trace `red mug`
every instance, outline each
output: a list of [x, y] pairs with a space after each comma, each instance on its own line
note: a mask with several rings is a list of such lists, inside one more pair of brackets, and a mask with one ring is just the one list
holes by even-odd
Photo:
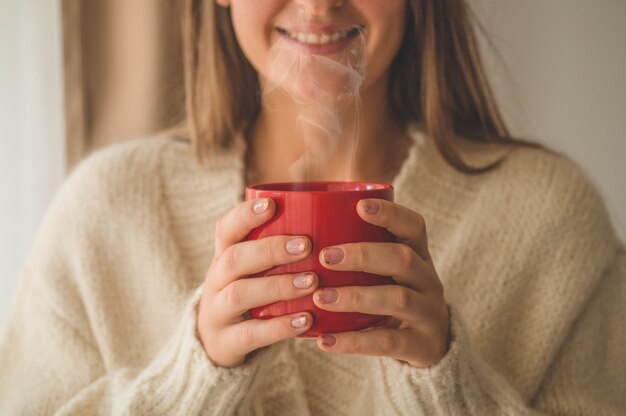
[[[266, 223], [255, 229], [247, 236], [248, 241], [275, 235], [299, 235], [308, 237], [313, 245], [311, 254], [301, 261], [272, 268], [251, 277], [257, 277], [314, 271], [319, 279], [319, 287], [364, 286], [395, 284], [391, 277], [361, 272], [328, 270], [319, 263], [319, 254], [323, 248], [340, 244], [356, 242], [394, 242], [394, 236], [385, 229], [368, 223], [361, 219], [357, 213], [356, 206], [360, 199], [375, 198], [393, 201], [394, 191], [392, 186], [387, 184], [360, 182], [302, 182], [300, 183], [280, 183], [259, 185], [246, 188], [246, 199], [272, 198], [277, 208], [274, 217]], [[249, 316], [256, 319], [267, 319], [288, 314], [306, 311], [313, 315], [313, 326], [300, 337], [316, 337], [322, 334], [358, 330], [378, 326], [387, 321], [389, 317], [357, 313], [342, 313], [325, 311], [316, 307], [310, 294], [298, 299], [287, 301], [282, 301], [252, 309]]]

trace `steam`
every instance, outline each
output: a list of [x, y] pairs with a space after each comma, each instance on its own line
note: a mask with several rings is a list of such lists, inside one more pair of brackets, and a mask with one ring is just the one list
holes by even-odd
[[366, 41], [361, 28], [354, 27], [357, 32], [339, 57], [313, 54], [300, 44], [282, 37], [273, 46], [270, 52], [268, 75], [263, 92], [264, 97], [278, 89], [288, 94], [298, 110], [297, 125], [302, 135], [306, 149], [290, 168], [297, 181], [307, 181], [311, 179], [311, 172], [320, 170], [339, 149], [351, 152], [351, 161], [346, 168], [345, 179], [349, 181], [359, 133], [361, 101], [359, 91], [365, 75]]

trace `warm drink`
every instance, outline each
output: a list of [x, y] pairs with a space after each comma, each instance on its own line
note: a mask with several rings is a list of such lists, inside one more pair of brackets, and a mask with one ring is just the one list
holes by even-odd
[[[313, 244], [311, 255], [299, 262], [276, 267], [255, 276], [264, 276], [313, 271], [319, 276], [319, 287], [364, 286], [393, 284], [393, 280], [389, 277], [360, 272], [335, 271], [327, 269], [319, 263], [319, 254], [323, 248], [339, 244], [357, 242], [384, 242], [393, 241], [393, 237], [386, 229], [364, 222], [357, 213], [356, 206], [360, 199], [375, 198], [393, 201], [393, 189], [390, 185], [364, 182], [305, 182], [299, 183], [266, 184], [246, 188], [246, 199], [269, 197], [276, 202], [276, 215], [269, 221], [251, 232], [247, 239], [252, 240], [275, 235], [300, 235], [309, 237]], [[324, 311], [314, 306], [311, 294], [299, 299], [279, 302], [251, 310], [251, 317], [266, 319], [291, 313], [306, 311], [310, 312], [314, 318], [313, 326], [302, 337], [315, 337], [321, 334], [363, 329], [384, 323], [386, 317], [355, 313], [340, 313]]]

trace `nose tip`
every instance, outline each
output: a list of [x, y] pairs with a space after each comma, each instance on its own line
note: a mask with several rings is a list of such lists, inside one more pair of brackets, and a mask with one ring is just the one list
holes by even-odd
[[346, 0], [296, 0], [296, 2], [307, 14], [318, 15], [322, 15], [326, 14], [333, 9], [341, 8]]

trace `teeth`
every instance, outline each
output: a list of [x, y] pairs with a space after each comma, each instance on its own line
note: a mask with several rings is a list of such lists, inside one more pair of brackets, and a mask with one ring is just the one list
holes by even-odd
[[339, 31], [332, 33], [327, 33], [319, 35], [313, 33], [291, 32], [285, 31], [285, 34], [301, 43], [310, 44], [326, 44], [332, 42], [336, 42], [347, 37], [350, 31], [349, 29], [344, 31]]
[[318, 44], [320, 43], [320, 39], [318, 35], [316, 34], [309, 33], [307, 37], [307, 43], [314, 44]]

